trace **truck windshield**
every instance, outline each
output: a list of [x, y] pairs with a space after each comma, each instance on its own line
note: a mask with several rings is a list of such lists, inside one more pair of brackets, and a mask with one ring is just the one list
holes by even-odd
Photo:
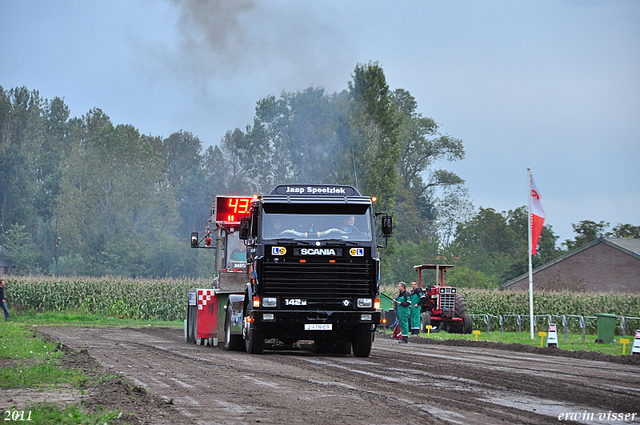
[[352, 210], [338, 213], [306, 213], [294, 212], [286, 213], [281, 211], [275, 212], [267, 212], [265, 207], [262, 231], [262, 238], [267, 239], [321, 240], [336, 239], [347, 241], [371, 241], [372, 237], [370, 213], [368, 208], [363, 211]]

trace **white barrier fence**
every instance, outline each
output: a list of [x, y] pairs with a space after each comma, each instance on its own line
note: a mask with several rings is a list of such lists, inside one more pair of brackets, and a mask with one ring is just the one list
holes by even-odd
[[[538, 319], [546, 319], [546, 327], [550, 324], [562, 325], [564, 329], [564, 340], [568, 339], [569, 330], [571, 323], [576, 321], [582, 335], [582, 341], [585, 341], [586, 330], [589, 325], [589, 320], [597, 320], [597, 316], [564, 315], [547, 314], [543, 315], [534, 315], [534, 327], [538, 327]], [[524, 321], [528, 324], [530, 319], [529, 315], [521, 314], [516, 314], [494, 315], [483, 313], [479, 314], [471, 314], [472, 317], [478, 317], [483, 319], [486, 326], [486, 332], [490, 333], [492, 324], [497, 322], [501, 334], [504, 332], [505, 318], [514, 318], [519, 334], [521, 333]], [[617, 327], [621, 329], [622, 337], [626, 337], [627, 328], [630, 321], [639, 321], [635, 329], [640, 329], [640, 317], [622, 316], [618, 316], [619, 324]], [[556, 323], [556, 319], [560, 319], [559, 323]]]

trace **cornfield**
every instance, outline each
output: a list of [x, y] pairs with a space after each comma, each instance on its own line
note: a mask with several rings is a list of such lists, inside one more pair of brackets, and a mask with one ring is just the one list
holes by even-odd
[[17, 309], [34, 309], [41, 312], [51, 312], [76, 311], [82, 313], [100, 314], [111, 317], [146, 320], [183, 320], [186, 316], [188, 290], [192, 288], [210, 288], [210, 282], [204, 280], [172, 279], [154, 280], [111, 278], [63, 278], [28, 276], [6, 279], [6, 294], [9, 305]]
[[[153, 280], [112, 278], [63, 278], [29, 276], [6, 279], [6, 294], [9, 305], [17, 309], [34, 309], [41, 312], [58, 311], [74, 311], [104, 315], [112, 317], [147, 320], [182, 320], [186, 315], [187, 297], [190, 288], [210, 288], [210, 282], [206, 280], [174, 279]], [[593, 316], [598, 313], [606, 313], [629, 317], [640, 317], [640, 295], [609, 293], [534, 292], [534, 315], [566, 315]], [[484, 289], [461, 289], [471, 314], [508, 315], [516, 314], [529, 315], [529, 292], [503, 291]], [[386, 287], [382, 290], [393, 298], [396, 290], [392, 287]]]
[[[586, 331], [595, 334], [597, 321], [593, 319], [588, 321], [585, 317], [593, 317], [597, 314], [603, 313], [627, 317], [640, 317], [640, 295], [615, 293], [557, 292], [534, 291], [533, 297], [534, 315], [567, 316], [583, 316], [586, 321]], [[463, 290], [472, 314], [481, 313], [505, 316], [511, 314], [529, 315], [529, 293], [522, 291]], [[579, 319], [568, 317], [568, 328], [570, 332], [579, 332]], [[515, 330], [517, 326], [514, 318], [504, 318], [505, 329]], [[628, 324], [635, 329], [640, 323], [637, 319]], [[562, 324], [556, 316], [555, 323]]]
[[[533, 300], [535, 314], [542, 315], [552, 314], [590, 316], [600, 313], [614, 314], [620, 316], [640, 316], [640, 295], [614, 293], [556, 292], [534, 291]], [[521, 291], [503, 291], [476, 289], [465, 289], [460, 291], [464, 295], [471, 313], [483, 313], [495, 315], [518, 314], [529, 314], [529, 293]]]

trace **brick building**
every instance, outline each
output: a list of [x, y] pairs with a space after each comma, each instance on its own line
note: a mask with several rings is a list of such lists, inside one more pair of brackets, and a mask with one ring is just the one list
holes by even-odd
[[[533, 289], [580, 291], [614, 292], [640, 294], [640, 239], [610, 238], [601, 238], [587, 244], [533, 270]], [[528, 290], [529, 285], [528, 272], [503, 284], [502, 288], [506, 290], [523, 289]]]

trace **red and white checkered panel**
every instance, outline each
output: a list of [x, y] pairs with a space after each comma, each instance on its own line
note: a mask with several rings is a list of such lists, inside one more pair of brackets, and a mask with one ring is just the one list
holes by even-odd
[[197, 301], [198, 310], [202, 310], [204, 305], [205, 307], [211, 299], [213, 295], [213, 290], [211, 289], [206, 289], [202, 290], [198, 290], [198, 294]]

